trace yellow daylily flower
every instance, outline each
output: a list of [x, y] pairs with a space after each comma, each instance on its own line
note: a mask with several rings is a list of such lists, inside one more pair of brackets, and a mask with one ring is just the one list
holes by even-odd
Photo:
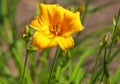
[[52, 47], [58, 45], [59, 45], [62, 50], [65, 50], [73, 46], [74, 44], [74, 42], [71, 36], [73, 33], [83, 30], [84, 27], [82, 25], [80, 21], [80, 17], [79, 12], [74, 13], [70, 11], [65, 9], [57, 4], [50, 5], [40, 4], [40, 16], [37, 16], [31, 21], [30, 26], [31, 27], [36, 30], [36, 31], [33, 36], [33, 45], [34, 45], [40, 49], [41, 50], [48, 47]]

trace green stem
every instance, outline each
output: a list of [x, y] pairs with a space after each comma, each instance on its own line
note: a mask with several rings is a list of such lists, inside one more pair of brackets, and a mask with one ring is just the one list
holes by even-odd
[[93, 80], [94, 76], [97, 66], [100, 55], [100, 54], [102, 50], [102, 48], [100, 48], [97, 58], [94, 68], [90, 82], [90, 84], [93, 84]]
[[114, 43], [116, 35], [117, 28], [119, 20], [120, 13], [120, 9], [119, 11], [115, 21], [116, 25], [115, 23], [115, 31], [114, 29], [112, 40], [110, 45], [110, 49], [109, 49], [107, 61], [109, 61], [109, 60], [111, 53], [112, 47]]
[[106, 56], [107, 48], [105, 48], [104, 57], [104, 73], [106, 77], [109, 77], [109, 74], [107, 66], [108, 65], [107, 62], [107, 56], [106, 58], [107, 54]]
[[[107, 57], [108, 55], [107, 60], [107, 64], [108, 64], [112, 61], [115, 56], [117, 56], [118, 52], [119, 54], [120, 48], [117, 50], [116, 51], [110, 58], [111, 52], [111, 51], [113, 44], [115, 36], [115, 31], [117, 27], [118, 23], [118, 19], [120, 15], [120, 10], [119, 10], [116, 22], [114, 33], [112, 39], [112, 41], [110, 45], [110, 49], [109, 49], [108, 53]], [[98, 72], [95, 76], [95, 78], [98, 78], [102, 72], [102, 69], [104, 69], [103, 66], [104, 68], [103, 64], [102, 66]], [[91, 80], [94, 82], [97, 80], [95, 79]]]
[[100, 82], [100, 84], [102, 84], [104, 76], [104, 72], [103, 70], [102, 76]]
[[[104, 55], [104, 62], [103, 67], [103, 71], [101, 79], [100, 84], [103, 82], [104, 75], [107, 76], [109, 76], [107, 66], [107, 59], [106, 55], [107, 51], [107, 48], [105, 46]], [[107, 72], [106, 73], [106, 71], [107, 71]]]
[[48, 83], [49, 84], [50, 84], [52, 75], [52, 73], [54, 69], [57, 57], [58, 53], [58, 46], [55, 54], [55, 57], [53, 62], [52, 67], [49, 78]]
[[24, 65], [22, 76], [22, 81], [21, 79], [22, 84], [24, 84], [24, 79], [25, 71], [27, 63], [28, 54], [27, 45], [27, 41], [25, 47], [26, 45], [26, 53]]
[[[102, 65], [101, 67], [95, 76], [93, 80], [94, 83], [96, 80], [95, 78], [98, 78], [102, 72], [104, 66]], [[116, 49], [116, 52], [113, 54], [108, 62], [108, 64], [110, 64], [114, 57], [118, 55], [120, 51], [120, 47], [117, 51]]]

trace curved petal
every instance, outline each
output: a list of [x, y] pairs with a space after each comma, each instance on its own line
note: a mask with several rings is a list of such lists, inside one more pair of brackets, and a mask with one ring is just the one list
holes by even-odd
[[41, 19], [46, 19], [44, 20], [50, 24], [53, 23], [58, 23], [62, 21], [63, 19], [64, 11], [63, 13], [63, 8], [61, 7], [57, 4], [50, 5], [40, 4], [40, 9]]
[[59, 45], [62, 50], [65, 50], [73, 46], [74, 44], [74, 42], [71, 36], [69, 37], [56, 37], [58, 45]]
[[64, 9], [57, 4], [51, 5], [40, 4], [40, 16], [36, 16], [32, 21], [30, 24], [30, 28], [31, 27], [36, 30], [39, 31], [46, 32], [43, 34], [50, 34], [50, 29], [48, 28], [52, 25], [55, 25], [62, 22], [64, 13], [63, 11]]
[[50, 5], [40, 4], [40, 13], [41, 15], [34, 18], [33, 20], [30, 24], [30, 26], [36, 30], [37, 30], [33, 36], [33, 45], [34, 45], [40, 49], [41, 50], [48, 47], [56, 46], [58, 44], [61, 48], [62, 50], [66, 50], [68, 48], [72, 47], [74, 44], [74, 42], [71, 36], [71, 34], [76, 33], [74, 32], [80, 31], [84, 28], [83, 27], [80, 21], [80, 17], [78, 12], [76, 13], [71, 12], [67, 10], [62, 7], [61, 8], [58, 4], [52, 5]]
[[80, 21], [80, 17], [79, 12], [74, 13], [67, 10], [65, 10], [64, 18], [61, 25], [62, 26], [62, 30], [61, 35], [66, 37], [69, 36], [74, 33], [80, 31], [84, 29], [84, 28], [81, 23]]
[[42, 31], [44, 35], [49, 34], [50, 34], [49, 28], [49, 24], [45, 24], [47, 23], [45, 21], [41, 21], [40, 17], [38, 16], [36, 16], [31, 22], [29, 25], [31, 27], [36, 30], [41, 32], [42, 34]]
[[42, 32], [35, 32], [35, 34], [33, 36], [33, 45], [37, 47], [41, 50], [43, 50], [45, 48], [55, 46], [57, 45], [57, 43], [54, 38], [48, 38], [42, 34], [40, 33]]
[[42, 27], [42, 24], [41, 26], [42, 22], [41, 24], [39, 20], [41, 19], [39, 18], [41, 17], [37, 16], [30, 22], [29, 26], [33, 28], [34, 29], [39, 31]]

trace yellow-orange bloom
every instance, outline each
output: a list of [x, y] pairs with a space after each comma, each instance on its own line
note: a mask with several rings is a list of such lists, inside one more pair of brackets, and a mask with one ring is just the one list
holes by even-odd
[[79, 12], [74, 13], [70, 11], [65, 9], [57, 4], [50, 5], [40, 4], [40, 16], [36, 16], [30, 24], [30, 27], [34, 28], [36, 31], [33, 36], [33, 45], [34, 45], [40, 49], [41, 50], [45, 48], [54, 46], [59, 45], [62, 50], [66, 50], [68, 48], [72, 47], [74, 44], [74, 42], [71, 36], [74, 33], [78, 31], [84, 30], [83, 29], [83, 27], [80, 21], [80, 17]]

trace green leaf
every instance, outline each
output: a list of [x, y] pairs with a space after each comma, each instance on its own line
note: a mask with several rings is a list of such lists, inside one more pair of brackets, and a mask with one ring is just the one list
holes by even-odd
[[75, 79], [78, 73], [80, 68], [86, 57], [88, 57], [92, 52], [93, 54], [94, 48], [92, 50], [92, 48], [88, 50], [85, 50], [88, 52], [86, 52], [82, 55], [81, 55], [79, 60], [76, 66], [75, 67], [75, 68], [72, 74], [72, 79], [75, 83]]
[[8, 82], [8, 80], [2, 77], [0, 77], [0, 84], [8, 84], [7, 80]]
[[84, 72], [83, 68], [79, 68], [79, 70], [76, 76], [75, 80], [75, 84], [80, 84], [80, 83], [82, 80], [85, 72]]
[[116, 71], [114, 75], [112, 77], [112, 83], [110, 84], [118, 84], [119, 81], [120, 83], [120, 66]]

